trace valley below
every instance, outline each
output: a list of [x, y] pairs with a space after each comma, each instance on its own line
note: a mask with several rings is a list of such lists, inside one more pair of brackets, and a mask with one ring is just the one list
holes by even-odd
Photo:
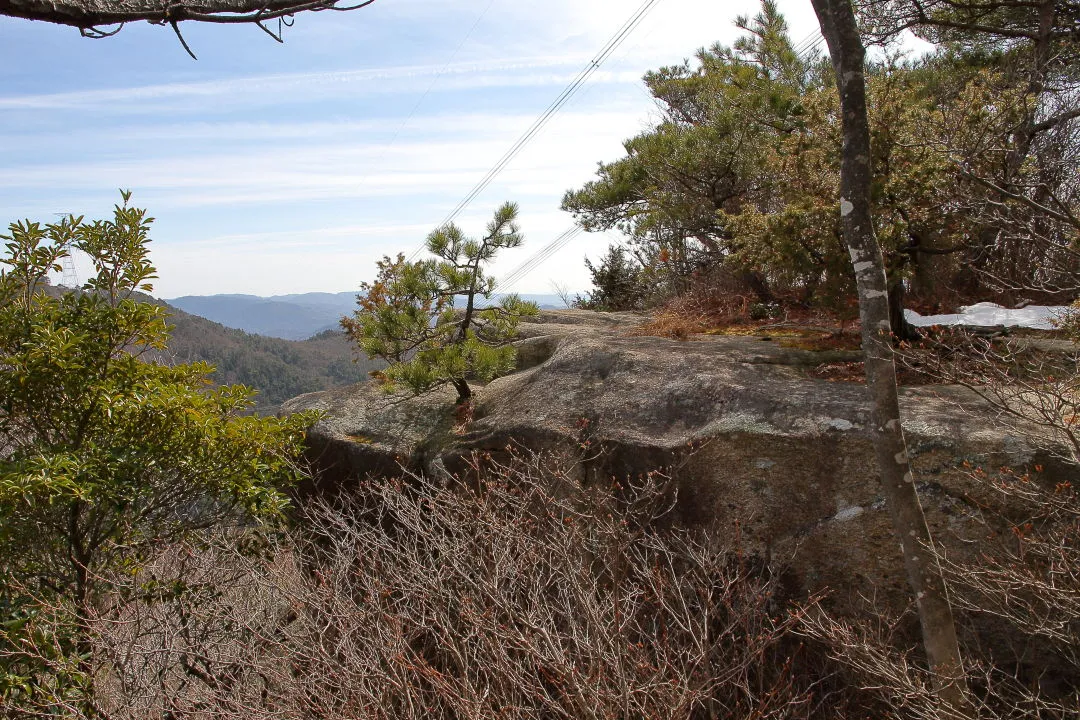
[[207, 362], [216, 367], [212, 379], [219, 385], [243, 384], [256, 390], [254, 413], [273, 416], [284, 401], [301, 394], [352, 384], [366, 379], [369, 372], [384, 367], [384, 362], [368, 360], [337, 327], [330, 327], [300, 339], [291, 340], [261, 335], [230, 327], [166, 304], [170, 315], [169, 321], [173, 328], [167, 351], [157, 354], [157, 360], [173, 363]]

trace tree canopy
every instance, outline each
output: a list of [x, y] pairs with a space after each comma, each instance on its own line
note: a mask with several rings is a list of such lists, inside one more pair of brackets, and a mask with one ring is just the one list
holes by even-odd
[[[563, 204], [587, 230], [620, 229], [641, 267], [674, 293], [690, 275], [720, 271], [736, 277], [761, 303], [779, 299], [811, 306], [840, 306], [854, 295], [854, 282], [835, 209], [838, 198], [841, 139], [836, 86], [831, 70], [816, 53], [797, 55], [784, 19], [772, 2], [765, 2], [759, 15], [737, 21], [745, 34], [731, 46], [717, 45], [699, 52], [694, 61], [648, 73], [644, 80], [663, 111], [661, 122], [625, 142], [626, 156], [600, 165], [595, 180], [565, 194]], [[1037, 51], [1017, 41], [979, 48], [956, 41], [914, 61], [887, 54], [866, 68], [871, 132], [874, 230], [885, 255], [896, 326], [906, 293], [930, 303], [972, 299], [1036, 288], [1047, 298], [1070, 299], [1080, 287], [1076, 249], [1079, 188], [1073, 167], [1080, 152], [1072, 80], [1063, 66], [1045, 61], [1033, 85]]]
[[[187, 53], [196, 58], [179, 30], [179, 23], [186, 21], [225, 24], [254, 24], [276, 40], [282, 42], [282, 22], [298, 13], [308, 11], [349, 11], [372, 5], [375, 0], [255, 0], [0, 0], [0, 15], [53, 23], [78, 28], [85, 37], [102, 38], [115, 35], [128, 23], [142, 21], [171, 27]], [[272, 20], [280, 20], [276, 31], [264, 23]]]
[[84, 29], [141, 21], [162, 24], [190, 21], [218, 23], [256, 23], [288, 16], [305, 11], [337, 10], [344, 11], [361, 8], [371, 4], [375, 0], [359, 0], [348, 3], [337, 0], [180, 0], [171, 3], [152, 0], [0, 0], [0, 14], [27, 19], [56, 23]]

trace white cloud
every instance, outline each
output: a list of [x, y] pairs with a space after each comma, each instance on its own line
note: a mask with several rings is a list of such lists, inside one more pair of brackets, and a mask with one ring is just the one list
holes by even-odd
[[372, 236], [380, 239], [397, 238], [415, 239], [423, 236], [432, 229], [427, 224], [371, 225], [354, 224], [350, 225], [327, 227], [312, 227], [299, 230], [282, 230], [248, 233], [235, 233], [185, 240], [182, 246], [187, 250], [198, 251], [226, 246], [235, 250], [301, 249], [305, 252], [324, 247], [340, 248], [342, 239], [351, 240]]
[[[228, 292], [268, 295], [267, 278], [289, 278], [273, 286], [282, 292], [351, 291], [375, 275], [375, 262], [384, 255], [418, 250], [431, 225], [320, 227], [301, 231], [253, 233], [243, 237], [220, 236], [167, 244], [155, 243], [150, 256], [162, 275], [155, 283], [155, 294], [161, 297]], [[598, 256], [611, 240], [610, 236], [583, 234], [508, 290], [523, 293], [550, 293], [553, 280], [573, 291], [583, 293], [589, 284], [582, 258]], [[496, 278], [505, 276], [569, 226], [569, 217], [557, 211], [525, 214], [521, 221], [527, 241], [520, 249], [505, 252], [490, 269]], [[468, 232], [476, 232], [488, 218], [486, 212], [473, 211], [458, 222]]]
[[[5, 92], [0, 98], [0, 143], [9, 149], [0, 168], [0, 196], [17, 217], [27, 208], [91, 213], [116, 201], [115, 187], [134, 188], [136, 201], [158, 217], [152, 256], [160, 270], [159, 293], [166, 296], [221, 292], [274, 293], [354, 289], [373, 274], [377, 257], [417, 246], [641, 4], [641, 0], [551, 0], [544, 4], [496, 0], [412, 0], [377, 4], [371, 11], [301, 17], [278, 56], [263, 52], [274, 44], [251, 44], [248, 36], [228, 47], [237, 55], [230, 77], [209, 77], [204, 64], [180, 71], [138, 67], [143, 82], [116, 86], [141, 55], [80, 75], [81, 67], [66, 68], [78, 90], [49, 93], [50, 82], [33, 83], [44, 91]], [[457, 221], [469, 233], [482, 227], [494, 205], [509, 197], [520, 201], [527, 245], [500, 258], [494, 274], [506, 274], [570, 225], [571, 218], [557, 209], [563, 192], [592, 178], [596, 162], [620, 156], [622, 140], [640, 131], [653, 108], [638, 79], [644, 70], [681, 61], [701, 46], [733, 39], [732, 16], [756, 11], [757, 2], [718, 3], [713, 0], [663, 0], [590, 81]], [[611, 238], [582, 235], [514, 288], [524, 292], [549, 292], [552, 276], [576, 292], [588, 286], [582, 255], [598, 256]], [[815, 28], [809, 2], [784, 0], [796, 41]], [[312, 68], [282, 73], [281, 67]]]
[[[489, 87], [555, 85], [567, 83], [576, 76], [576, 72], [535, 72], [541, 69], [575, 67], [586, 59], [573, 55], [462, 63], [447, 66], [425, 65], [326, 72], [238, 77], [230, 79], [89, 90], [47, 94], [29, 94], [0, 97], [0, 110], [90, 110], [160, 112], [163, 107], [170, 107], [169, 101], [183, 100], [205, 108], [206, 101], [239, 103], [261, 98], [277, 104], [341, 93], [401, 93], [414, 91], [419, 83], [406, 81], [423, 81], [423, 87], [428, 87], [432, 78], [438, 78], [440, 90], [450, 89], [459, 90]], [[595, 82], [624, 82], [637, 80], [636, 76], [609, 72], [595, 74]]]
[[[159, 208], [241, 203], [296, 202], [322, 197], [409, 196], [438, 192], [460, 194], [478, 180], [514, 140], [529, 118], [477, 114], [465, 119], [424, 118], [393, 144], [358, 140], [324, 141], [314, 129], [308, 134], [320, 141], [268, 150], [261, 142], [227, 152], [195, 146], [182, 155], [155, 156], [150, 146], [144, 156], [125, 160], [100, 159], [95, 161], [17, 166], [0, 169], [0, 187], [22, 192], [63, 188], [93, 191], [105, 187], [134, 187], [140, 200], [152, 198]], [[613, 129], [624, 128], [623, 135], [635, 130], [639, 113], [629, 110], [619, 113], [604, 110], [563, 114], [506, 170], [505, 179], [522, 193], [554, 188], [561, 192], [568, 165], [592, 170], [596, 148], [608, 141], [612, 151], [618, 150], [610, 141]], [[142, 139], [152, 145], [155, 132]], [[305, 133], [303, 127], [283, 131]]]

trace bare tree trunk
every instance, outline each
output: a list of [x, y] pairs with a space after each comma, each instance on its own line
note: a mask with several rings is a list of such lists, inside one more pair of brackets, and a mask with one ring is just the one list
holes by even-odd
[[867, 387], [872, 400], [871, 423], [876, 454], [881, 473], [881, 484], [894, 529], [899, 538], [910, 585], [915, 594], [925, 648], [938, 696], [948, 707], [942, 708], [945, 717], [972, 716], [952, 612], [941, 572], [915, 486], [900, 421], [888, 298], [888, 287], [882, 254], [873, 232], [871, 209], [871, 154], [864, 71], [864, 49], [850, 0], [812, 0], [834, 67], [841, 102], [843, 141], [840, 187], [840, 206], [842, 230], [856, 274]]
[[457, 405], [462, 405], [470, 401], [472, 396], [472, 391], [467, 381], [463, 378], [458, 378], [451, 381], [453, 387], [457, 390], [458, 394], [456, 402]]

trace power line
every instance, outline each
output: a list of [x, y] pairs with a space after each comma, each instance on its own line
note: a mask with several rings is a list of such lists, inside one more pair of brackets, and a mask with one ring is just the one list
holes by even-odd
[[646, 0], [622, 25], [593, 59], [544, 111], [525, 132], [455, 207], [446, 217], [440, 225], [448, 224], [483, 191], [520, 152], [524, 147], [574, 95], [640, 23], [659, 0]]
[[[432, 78], [422, 94], [412, 107], [407, 115], [397, 126], [388, 143], [383, 144], [378, 154], [370, 165], [373, 169], [378, 169], [389, 151], [395, 146], [403, 130], [411, 121], [437, 84], [446, 74], [453, 63], [482, 20], [490, 10], [496, 0], [490, 0], [476, 18], [451, 55], [436, 74]], [[415, 259], [416, 252], [409, 259]]]
[[488, 4], [475, 19], [472, 25], [442, 68], [432, 79], [424, 92], [414, 105], [407, 116], [398, 126], [388, 145], [384, 146], [382, 154], [376, 159], [376, 166], [385, 154], [396, 142], [401, 132], [413, 118], [433, 89], [436, 84], [445, 74], [475, 30], [494, 4], [495, 0], [489, 0]]
[[817, 43], [822, 37], [819, 32], [811, 32], [793, 48], [794, 53], [801, 58], [808, 50], [811, 46]]
[[584, 231], [579, 225], [573, 225], [550, 242], [512, 271], [501, 281], [497, 282], [493, 290], [502, 289], [508, 289], [568, 244]]
[[[481, 179], [440, 223], [440, 227], [448, 224], [474, 200], [505, 168], [543, 128], [568, 102], [610, 56], [640, 24], [645, 17], [660, 0], [645, 0], [619, 28], [594, 57], [563, 90]], [[410, 262], [424, 250], [423, 245], [410, 256]]]
[[[580, 226], [575, 225], [562, 233], [516, 268], [501, 281], [496, 284], [495, 289], [508, 289], [568, 244], [584, 230]], [[812, 32], [796, 45], [795, 55], [801, 60], [807, 59], [824, 40], [823, 36], [816, 32]], [[755, 82], [748, 83], [760, 91], [766, 88]]]

